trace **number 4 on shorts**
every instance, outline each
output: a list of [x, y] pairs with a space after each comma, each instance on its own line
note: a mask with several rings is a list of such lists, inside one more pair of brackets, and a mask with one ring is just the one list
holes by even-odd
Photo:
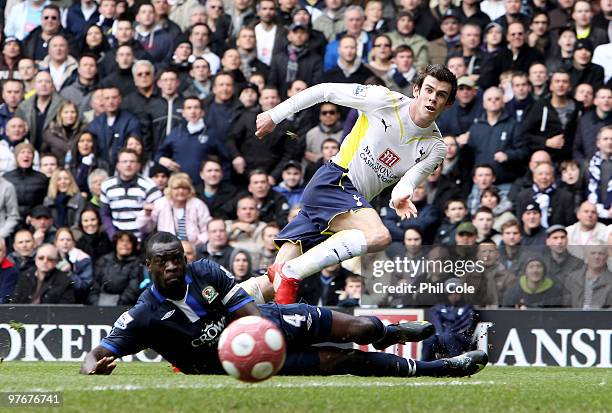
[[282, 316], [284, 320], [284, 321], [293, 326], [298, 328], [300, 327], [302, 322], [303, 322], [307, 319], [303, 316], [298, 314], [293, 314], [295, 315], [284, 315]]

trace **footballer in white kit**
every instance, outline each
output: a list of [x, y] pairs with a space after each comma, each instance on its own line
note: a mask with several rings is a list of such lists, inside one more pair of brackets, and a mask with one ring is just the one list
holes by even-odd
[[457, 88], [456, 77], [442, 65], [431, 65], [414, 81], [414, 99], [380, 86], [367, 86], [356, 84], [321, 84], [308, 88], [270, 110], [259, 115], [257, 119], [257, 136], [261, 138], [273, 130], [276, 125], [291, 115], [321, 102], [330, 102], [359, 110], [359, 116], [350, 134], [344, 139], [339, 152], [316, 172], [304, 191], [301, 212], [278, 235], [275, 241], [280, 248], [275, 263], [268, 270], [268, 277], [260, 277], [247, 284], [246, 289], [261, 302], [273, 294], [277, 303], [286, 304], [295, 302], [299, 281], [329, 266], [366, 253], [383, 250], [391, 241], [390, 234], [369, 202], [388, 186], [394, 185], [390, 205], [402, 219], [417, 215], [417, 211], [411, 199], [414, 189], [443, 162], [446, 155], [446, 146], [434, 121], [446, 107], [453, 103]]

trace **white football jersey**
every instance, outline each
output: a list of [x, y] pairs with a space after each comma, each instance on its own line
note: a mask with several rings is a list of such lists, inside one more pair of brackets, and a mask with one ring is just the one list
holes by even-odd
[[416, 100], [381, 86], [350, 84], [325, 83], [311, 87], [287, 100], [269, 111], [272, 120], [277, 124], [292, 114], [321, 102], [329, 102], [358, 109], [359, 116], [352, 130], [342, 143], [339, 153], [332, 158], [333, 162], [347, 169], [349, 178], [360, 193], [369, 201], [379, 194], [383, 189], [402, 180], [400, 192], [394, 190], [393, 199], [400, 196], [411, 195], [415, 187], [423, 182], [445, 158], [447, 149], [435, 122], [426, 128], [421, 128], [414, 124], [409, 114], [409, 105]]

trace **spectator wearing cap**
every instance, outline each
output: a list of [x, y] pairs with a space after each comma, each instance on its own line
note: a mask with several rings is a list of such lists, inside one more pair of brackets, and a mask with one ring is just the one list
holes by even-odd
[[523, 309], [537, 307], [558, 307], [562, 305], [562, 288], [551, 278], [544, 258], [539, 256], [532, 256], [526, 259], [525, 265], [517, 283], [510, 287], [504, 296], [503, 305], [506, 307], [514, 307], [519, 309]]
[[533, 202], [524, 205], [519, 215], [522, 223], [521, 230], [522, 235], [521, 240], [521, 245], [526, 246], [540, 246], [545, 244], [545, 229], [541, 224], [541, 220], [542, 214], [538, 204]]
[[570, 76], [566, 71], [560, 69], [552, 73], [549, 88], [551, 92], [551, 98], [538, 100], [527, 115], [522, 123], [522, 129], [531, 151], [543, 150], [547, 151], [555, 162], [569, 158], [571, 154], [571, 143], [573, 139], [576, 125], [577, 105], [571, 98], [569, 94], [571, 89]]
[[468, 142], [469, 136], [467, 132], [475, 119], [482, 115], [483, 111], [482, 98], [479, 94], [474, 80], [467, 76], [462, 76], [457, 80], [458, 87], [456, 99], [452, 106], [443, 112], [436, 122], [443, 136], [450, 135], [458, 137], [457, 142], [462, 146]]
[[608, 248], [605, 243], [599, 242], [593, 242], [592, 245], [585, 247], [584, 257], [584, 265], [579, 269], [569, 274], [564, 285], [564, 304], [573, 308], [591, 309], [604, 308], [612, 307], [612, 274], [607, 266], [608, 252]]
[[290, 160], [284, 165], [282, 173], [282, 181], [277, 185], [273, 187], [273, 190], [285, 197], [290, 208], [297, 204], [300, 204], [304, 190], [302, 169], [300, 163], [294, 160]]
[[258, 86], [251, 82], [245, 84], [242, 88], [240, 92], [239, 97], [240, 106], [236, 110], [237, 115], [241, 108], [248, 109], [256, 107], [258, 104], [260, 95]]
[[584, 258], [584, 246], [591, 245], [597, 242], [606, 242], [607, 238], [608, 230], [606, 225], [598, 221], [598, 212], [596, 204], [586, 201], [581, 204], [576, 213], [578, 221], [572, 225], [566, 227], [566, 231], [570, 247], [567, 247], [573, 255], [579, 258]]
[[323, 78], [323, 82], [340, 83], [358, 83], [363, 84], [368, 78], [372, 76], [372, 72], [366, 67], [362, 60], [357, 54], [359, 41], [350, 36], [345, 35], [336, 43], [338, 48], [338, 56], [335, 67], [332, 68], [324, 73]]
[[571, 16], [574, 23], [577, 36], [579, 40], [589, 40], [593, 49], [602, 44], [605, 44], [610, 42], [607, 31], [599, 27], [593, 25], [593, 12], [591, 2], [584, 0], [579, 0], [574, 3]]
[[551, 73], [559, 69], [569, 70], [572, 66], [574, 48], [577, 41], [575, 30], [571, 27], [565, 27], [560, 30], [556, 42], [555, 46], [549, 55], [545, 56], [545, 62], [549, 72]]
[[157, 25], [154, 6], [149, 3], [143, 3], [138, 7], [138, 11], [135, 19], [137, 23], [135, 27], [135, 39], [140, 43], [144, 50], [150, 54], [152, 63], [159, 65], [171, 60], [173, 49], [172, 45], [173, 41], [169, 33], [164, 29]]
[[326, 48], [324, 56], [324, 64], [323, 69], [326, 73], [336, 67], [338, 60], [338, 55], [340, 54], [339, 41], [345, 36], [352, 36], [356, 41], [355, 51], [358, 58], [365, 63], [367, 61], [369, 53], [372, 47], [372, 38], [363, 29], [363, 25], [365, 21], [364, 11], [360, 6], [352, 5], [347, 8], [344, 15], [344, 20], [346, 31], [339, 34], [335, 40], [329, 42]]
[[179, 86], [178, 90], [181, 92], [185, 90], [191, 83], [190, 72], [192, 67], [192, 63], [195, 58], [191, 57], [193, 48], [188, 39], [182, 38], [178, 38], [171, 61], [166, 68], [172, 69], [177, 73], [179, 81]]
[[195, 185], [197, 196], [206, 203], [210, 212], [213, 217], [220, 217], [224, 219], [228, 219], [231, 212], [233, 200], [236, 194], [236, 188], [228, 182], [223, 182], [224, 178], [223, 166], [219, 158], [214, 156], [210, 156], [202, 161], [200, 172], [201, 183]]
[[587, 161], [592, 158], [597, 150], [597, 138], [598, 134], [603, 128], [612, 124], [612, 90], [608, 87], [601, 87], [596, 91], [594, 101], [594, 110], [587, 111], [579, 118], [576, 130], [572, 153], [572, 158], [580, 163]]
[[195, 59], [191, 65], [191, 68], [189, 74], [189, 84], [185, 90], [183, 90], [183, 95], [186, 97], [191, 96], [195, 96], [202, 100], [207, 98], [211, 94], [212, 85], [210, 67], [207, 61], [203, 58], [200, 57]]
[[395, 30], [387, 34], [391, 38], [393, 46], [396, 48], [401, 45], [409, 45], [413, 52], [414, 63], [418, 70], [426, 67], [430, 62], [427, 40], [422, 36], [414, 32], [414, 17], [410, 12], [404, 11], [399, 13], [396, 21]]
[[59, 257], [56, 247], [50, 243], [45, 243], [36, 251], [35, 267], [20, 277], [17, 283], [13, 297], [11, 302], [17, 304], [74, 304], [75, 302], [73, 283], [69, 275], [55, 268]]
[[596, 89], [603, 85], [604, 79], [604, 69], [600, 66], [591, 62], [593, 54], [593, 46], [590, 40], [586, 39], [584, 40], [578, 40], [574, 48], [572, 64], [571, 68], [569, 69], [571, 86], [575, 88], [578, 84], [585, 83], [592, 85], [593, 89]]
[[478, 233], [477, 229], [472, 222], [463, 222], [458, 225], [455, 233], [455, 237], [454, 244], [458, 246], [475, 246]]
[[155, 162], [151, 167], [148, 174], [150, 179], [157, 184], [159, 190], [163, 192], [166, 189], [171, 173], [169, 169]]
[[597, 206], [597, 214], [600, 219], [607, 224], [612, 223], [612, 126], [605, 126], [598, 133], [596, 143], [598, 150], [593, 156], [588, 164], [588, 200]]
[[65, 99], [56, 92], [54, 86], [53, 79], [50, 73], [42, 71], [36, 74], [34, 88], [35, 92], [34, 96], [20, 103], [15, 113], [18, 116], [26, 120], [28, 124], [30, 133], [30, 139], [36, 149], [39, 150], [42, 144], [42, 133], [44, 129], [48, 128], [51, 122], [56, 118], [59, 108]]
[[10, 13], [7, 17], [4, 29], [4, 33], [6, 37], [16, 37], [20, 42], [24, 39], [35, 29], [41, 24], [41, 16], [43, 8], [51, 2], [44, 0], [27, 0], [25, 1], [16, 3], [11, 9]]
[[4, 178], [12, 183], [17, 193], [17, 199], [19, 207], [19, 213], [22, 219], [25, 219], [33, 207], [42, 204], [47, 192], [48, 178], [43, 174], [33, 169], [33, 163], [35, 152], [34, 147], [30, 144], [25, 142], [16, 146], [14, 152], [17, 165], [16, 169], [5, 174]]
[[280, 181], [283, 166], [290, 160], [297, 158], [295, 146], [295, 142], [288, 136], [289, 121], [281, 122], [273, 132], [263, 140], [255, 137], [255, 119], [260, 112], [269, 110], [280, 103], [280, 97], [278, 92], [275, 88], [267, 87], [262, 90], [259, 100], [260, 106], [243, 111], [232, 123], [226, 142], [232, 162], [233, 169], [237, 175], [235, 179], [245, 181], [249, 171], [260, 168], [270, 175], [270, 179], [275, 183]]
[[6, 126], [8, 122], [14, 115], [18, 106], [23, 99], [25, 90], [24, 89], [24, 85], [20, 80], [8, 79], [2, 82], [2, 100], [3, 102], [0, 106], [0, 138], [6, 136]]
[[51, 211], [47, 206], [39, 205], [34, 207], [28, 215], [26, 222], [29, 225], [33, 235], [35, 247], [38, 247], [44, 243], [53, 243], [55, 238], [56, 230], [54, 223], [53, 215]]
[[300, 79], [311, 85], [321, 83], [322, 73], [321, 56], [316, 55], [306, 47], [309, 37], [309, 28], [299, 23], [293, 23], [290, 27], [287, 36], [288, 43], [286, 50], [280, 51], [273, 56], [268, 79], [268, 83], [278, 89], [282, 97], [286, 97], [289, 86], [295, 79]]
[[236, 41], [236, 49], [240, 57], [240, 69], [244, 77], [248, 80], [253, 73], [263, 73], [267, 78], [269, 71], [269, 66], [260, 61], [257, 56], [257, 52], [255, 31], [252, 27], [244, 26], [246, 27], [241, 27], [237, 34]]
[[489, 163], [495, 170], [496, 184], [510, 184], [522, 174], [522, 167], [528, 156], [528, 148], [519, 131], [518, 123], [504, 110], [503, 93], [498, 87], [491, 87], [485, 91], [483, 98], [484, 113], [474, 120], [468, 131], [469, 136], [467, 145], [474, 155], [474, 163], [479, 164]]
[[533, 174], [533, 184], [531, 188], [527, 188], [520, 192], [517, 198], [516, 205], [516, 211], [520, 212], [529, 204], [535, 202], [541, 212], [541, 223], [544, 228], [557, 224], [568, 226], [575, 222], [575, 207], [573, 194], [564, 187], [558, 187], [555, 182], [554, 169], [553, 165], [549, 163], [541, 163], [535, 167]]
[[223, 136], [216, 125], [205, 122], [201, 101], [196, 98], [188, 98], [184, 101], [182, 113], [185, 122], [174, 128], [158, 149], [155, 155], [155, 161], [174, 172], [186, 172], [196, 185], [200, 183], [200, 168], [202, 161], [210, 155], [216, 155], [220, 157], [228, 168], [229, 166], [223, 141]]
[[[312, 8], [308, 8], [301, 6], [297, 6], [292, 13], [292, 23], [301, 24], [309, 28], [309, 39], [306, 47], [318, 56], [324, 56], [327, 40], [322, 32], [321, 32], [312, 28], [312, 18], [317, 17], [320, 13], [319, 9]], [[313, 15], [311, 19], [311, 11]]]
[[457, 11], [449, 8], [441, 18], [440, 26], [443, 36], [442, 36], [428, 43], [428, 48], [430, 59], [432, 64], [444, 64], [451, 51], [455, 49], [460, 39], [460, 19]]
[[[500, 75], [505, 71], [510, 70], [528, 72], [530, 65], [534, 62], [543, 60], [542, 56], [538, 50], [529, 46], [527, 42], [525, 25], [517, 21], [509, 24], [506, 35], [509, 47], [500, 51], [494, 59], [490, 59], [483, 65], [478, 83], [483, 88], [487, 88], [498, 84]], [[509, 0], [513, 2], [518, 0]]]
[[0, 57], [0, 79], [10, 79], [19, 78], [18, 71], [18, 62], [22, 57], [21, 44], [16, 37], [7, 37], [2, 44], [2, 51]]
[[570, 253], [568, 250], [568, 233], [566, 228], [561, 225], [553, 225], [546, 230], [546, 242], [545, 257], [550, 276], [561, 285], [565, 284], [566, 279], [569, 273], [579, 269], [583, 266], [583, 261]]
[[344, 23], [344, 15], [346, 8], [342, 0], [324, 0], [325, 7], [323, 9], [321, 14], [317, 17], [313, 16], [313, 28], [318, 31], [322, 32], [326, 38], [328, 42], [332, 42], [345, 28]]
[[61, 14], [59, 7], [53, 4], [44, 6], [41, 17], [41, 25], [33, 30], [23, 41], [23, 55], [40, 62], [47, 56], [49, 43], [52, 38], [57, 35], [62, 35], [66, 40], [70, 48], [73, 38], [70, 33], [62, 27], [60, 19]]

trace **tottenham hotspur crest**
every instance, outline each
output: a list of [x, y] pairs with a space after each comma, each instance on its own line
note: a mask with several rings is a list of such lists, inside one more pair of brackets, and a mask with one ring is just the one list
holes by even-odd
[[198, 137], [198, 139], [201, 144], [205, 144], [208, 140], [209, 138], [207, 134], [200, 134]]
[[219, 295], [217, 291], [211, 286], [207, 286], [202, 292], [202, 296], [206, 299], [208, 303], [210, 303]]

